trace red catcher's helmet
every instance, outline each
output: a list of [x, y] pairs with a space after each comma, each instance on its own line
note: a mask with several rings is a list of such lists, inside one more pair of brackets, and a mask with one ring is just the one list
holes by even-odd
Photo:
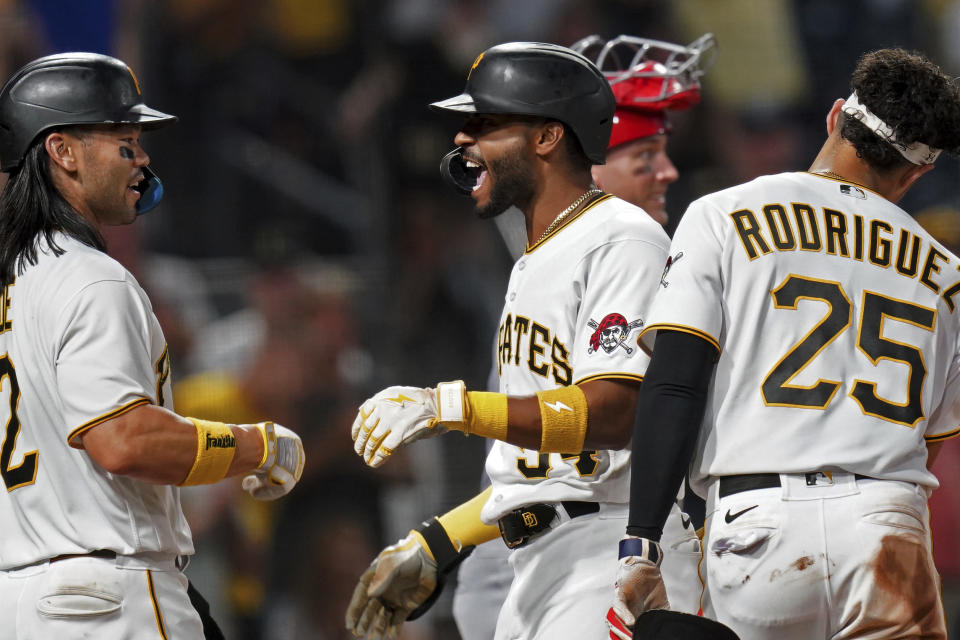
[[571, 48], [581, 53], [596, 64], [611, 85], [617, 105], [609, 147], [652, 135], [667, 132], [666, 110], [687, 108], [700, 101], [700, 78], [714, 61], [716, 50], [716, 41], [713, 35], [708, 33], [686, 46], [644, 38], [622, 35], [608, 41], [596, 35], [589, 36], [575, 43]]

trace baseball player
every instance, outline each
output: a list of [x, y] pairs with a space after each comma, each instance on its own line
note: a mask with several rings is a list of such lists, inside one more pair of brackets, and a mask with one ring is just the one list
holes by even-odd
[[454, 140], [458, 147], [444, 158], [441, 169], [454, 186], [473, 197], [479, 217], [492, 217], [514, 204], [524, 213], [528, 242], [511, 275], [498, 335], [499, 392], [466, 391], [462, 382], [440, 383], [436, 389], [389, 387], [361, 405], [353, 430], [356, 449], [372, 467], [381, 465], [399, 445], [452, 429], [496, 439], [485, 466], [493, 485], [474, 499], [423, 526], [380, 554], [362, 578], [347, 613], [347, 626], [356, 633], [381, 638], [437, 592], [436, 581], [472, 547], [500, 535], [509, 547], [514, 579], [497, 621], [496, 638], [598, 637], [606, 631], [603, 618], [616, 566], [612, 546], [625, 524], [629, 461], [629, 433], [637, 390], [647, 360], [634, 341], [660, 277], [669, 241], [663, 229], [641, 210], [594, 187], [589, 169], [605, 159], [616, 101], [605, 78], [589, 60], [567, 48], [539, 43], [508, 43], [485, 51], [473, 63], [464, 93], [431, 106], [467, 118]]
[[960, 89], [927, 58], [893, 48], [864, 54], [853, 73], [849, 98], [836, 100], [826, 118], [828, 138], [808, 171], [765, 176], [692, 202], [675, 233], [663, 280], [639, 343], [655, 351], [640, 397], [634, 441], [651, 443], [635, 449], [628, 536], [621, 541], [616, 595], [609, 616], [612, 637], [627, 638], [634, 615], [662, 605], [657, 541], [677, 483], [692, 456], [691, 486], [708, 500], [704, 550], [704, 612], [748, 639], [897, 638], [946, 638], [938, 577], [932, 562], [926, 500], [938, 482], [928, 469], [941, 442], [960, 433], [960, 315], [957, 311], [960, 259], [936, 241], [896, 204], [944, 151], [960, 152]]
[[274, 423], [232, 425], [181, 417], [172, 411], [170, 363], [164, 337], [146, 295], [128, 271], [104, 253], [103, 227], [128, 223], [157, 204], [163, 190], [140, 143], [141, 131], [168, 125], [176, 118], [144, 105], [136, 76], [121, 60], [97, 54], [67, 53], [40, 58], [19, 69], [0, 90], [0, 168], [10, 176], [0, 196], [0, 388], [6, 413], [0, 448], [0, 520], [4, 521], [0, 551], [0, 638], [186, 638], [223, 637], [188, 584], [181, 570], [194, 549], [180, 505], [179, 486], [209, 483], [244, 473], [243, 487], [257, 499], [275, 499], [288, 492], [300, 478], [304, 457], [299, 437]]
[[[716, 44], [712, 34], [706, 34], [687, 46], [624, 35], [608, 40], [593, 35], [579, 41], [570, 47], [585, 55], [603, 72], [614, 92], [616, 107], [605, 163], [591, 168], [595, 184], [606, 192], [640, 207], [661, 225], [667, 223], [666, 191], [679, 176], [667, 153], [666, 145], [671, 128], [667, 111], [689, 108], [700, 100], [700, 78], [712, 62]], [[504, 545], [494, 542], [477, 548], [459, 567], [453, 601], [453, 615], [463, 640], [488, 640], [493, 637], [497, 614], [509, 587], [513, 573], [505, 561], [508, 551]], [[698, 573], [700, 546], [690, 519], [678, 505], [672, 508], [667, 521], [664, 542], [667, 552], [662, 572], [672, 610], [697, 613], [702, 588]]]

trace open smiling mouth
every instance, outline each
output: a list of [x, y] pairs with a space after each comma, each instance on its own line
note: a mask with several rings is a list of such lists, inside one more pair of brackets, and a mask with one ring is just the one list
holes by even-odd
[[128, 188], [134, 191], [138, 194], [138, 198], [143, 195], [143, 194], [149, 186], [149, 182], [145, 176], [141, 176], [140, 179], [128, 185]]
[[441, 176], [459, 192], [464, 195], [469, 195], [481, 187], [486, 181], [488, 173], [483, 163], [477, 160], [463, 157], [463, 148], [458, 147], [444, 156], [441, 163]]

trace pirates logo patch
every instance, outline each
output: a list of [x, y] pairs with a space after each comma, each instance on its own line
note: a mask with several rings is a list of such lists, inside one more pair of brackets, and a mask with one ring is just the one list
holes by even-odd
[[626, 341], [632, 331], [643, 325], [643, 319], [637, 319], [629, 323], [624, 316], [618, 313], [606, 314], [599, 324], [591, 318], [588, 322], [588, 326], [595, 329], [590, 338], [590, 345], [588, 349], [588, 355], [603, 349], [608, 355], [620, 347], [626, 350], [629, 355], [635, 350], [626, 345]]

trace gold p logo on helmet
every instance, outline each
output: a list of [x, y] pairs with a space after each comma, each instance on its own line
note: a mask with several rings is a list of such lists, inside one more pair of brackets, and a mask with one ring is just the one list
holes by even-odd
[[468, 80], [474, 69], [476, 69], [479, 64], [483, 58], [485, 52], [481, 52], [474, 61], [468, 74]]

